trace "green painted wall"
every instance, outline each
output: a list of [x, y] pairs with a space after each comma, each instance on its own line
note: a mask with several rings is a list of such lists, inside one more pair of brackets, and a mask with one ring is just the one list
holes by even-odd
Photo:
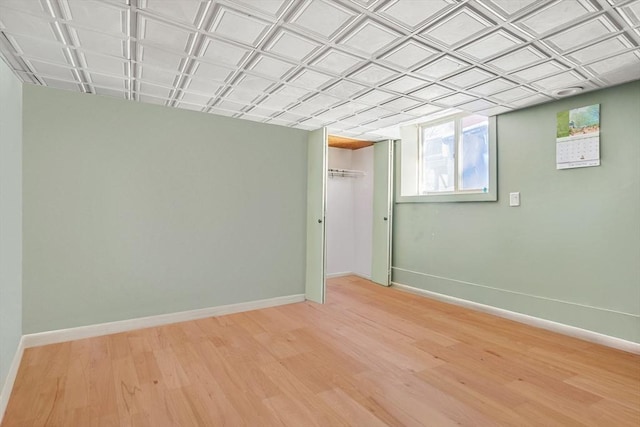
[[22, 85], [1, 59], [0, 62], [0, 394], [7, 378], [8, 371], [17, 349], [22, 333], [22, 171]]
[[[631, 83], [501, 115], [497, 119], [499, 201], [495, 202], [395, 204], [394, 232], [393, 280], [399, 283], [551, 320], [640, 343], [640, 81]], [[601, 103], [601, 167], [556, 171], [555, 160], [556, 112], [596, 103]], [[521, 207], [508, 207], [508, 193], [521, 191]]]
[[24, 334], [255, 300], [304, 293], [307, 131], [161, 107], [24, 85]]

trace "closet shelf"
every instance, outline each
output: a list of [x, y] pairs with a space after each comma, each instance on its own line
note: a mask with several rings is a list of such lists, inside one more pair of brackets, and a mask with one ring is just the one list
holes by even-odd
[[329, 176], [334, 177], [362, 177], [366, 175], [364, 171], [357, 170], [341, 169], [335, 169], [329, 168], [328, 171]]

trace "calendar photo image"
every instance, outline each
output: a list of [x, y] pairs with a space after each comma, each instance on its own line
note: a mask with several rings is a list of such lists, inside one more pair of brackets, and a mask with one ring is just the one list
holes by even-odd
[[557, 169], [564, 169], [596, 166], [600, 166], [600, 104], [591, 105], [557, 113], [556, 158], [556, 163]]

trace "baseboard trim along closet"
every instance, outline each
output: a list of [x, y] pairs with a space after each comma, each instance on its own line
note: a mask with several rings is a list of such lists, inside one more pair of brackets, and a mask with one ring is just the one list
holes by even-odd
[[23, 339], [25, 348], [51, 344], [99, 336], [145, 328], [193, 320], [266, 308], [305, 301], [304, 293], [286, 296], [213, 307], [173, 313], [91, 325], [24, 335]]
[[19, 342], [17, 349], [10, 366], [3, 386], [0, 390], [0, 424], [2, 423], [3, 417], [8, 404], [9, 400], [18, 371], [25, 347], [24, 342], [24, 335]]
[[325, 277], [327, 279], [342, 277], [349, 276], [356, 276], [367, 280], [371, 280], [371, 276], [354, 272], [340, 272], [338, 273], [334, 273], [326, 274]]
[[326, 274], [325, 277], [327, 279], [342, 277], [353, 275], [355, 274], [352, 272], [337, 272], [339, 273], [334, 273]]
[[490, 314], [536, 327], [609, 347], [636, 354], [640, 354], [640, 343], [633, 342], [592, 331], [556, 322], [495, 307], [463, 299], [426, 290], [395, 282], [392, 282], [392, 287], [414, 294], [438, 300], [456, 305]]

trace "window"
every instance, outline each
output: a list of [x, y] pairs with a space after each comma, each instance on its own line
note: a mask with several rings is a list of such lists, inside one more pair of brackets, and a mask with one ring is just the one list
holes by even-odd
[[440, 120], [406, 127], [402, 129], [402, 139], [400, 143], [400, 162], [398, 175], [400, 187], [398, 202], [465, 201], [496, 200], [495, 165], [495, 137], [490, 130], [495, 120], [476, 115], [459, 115]]

